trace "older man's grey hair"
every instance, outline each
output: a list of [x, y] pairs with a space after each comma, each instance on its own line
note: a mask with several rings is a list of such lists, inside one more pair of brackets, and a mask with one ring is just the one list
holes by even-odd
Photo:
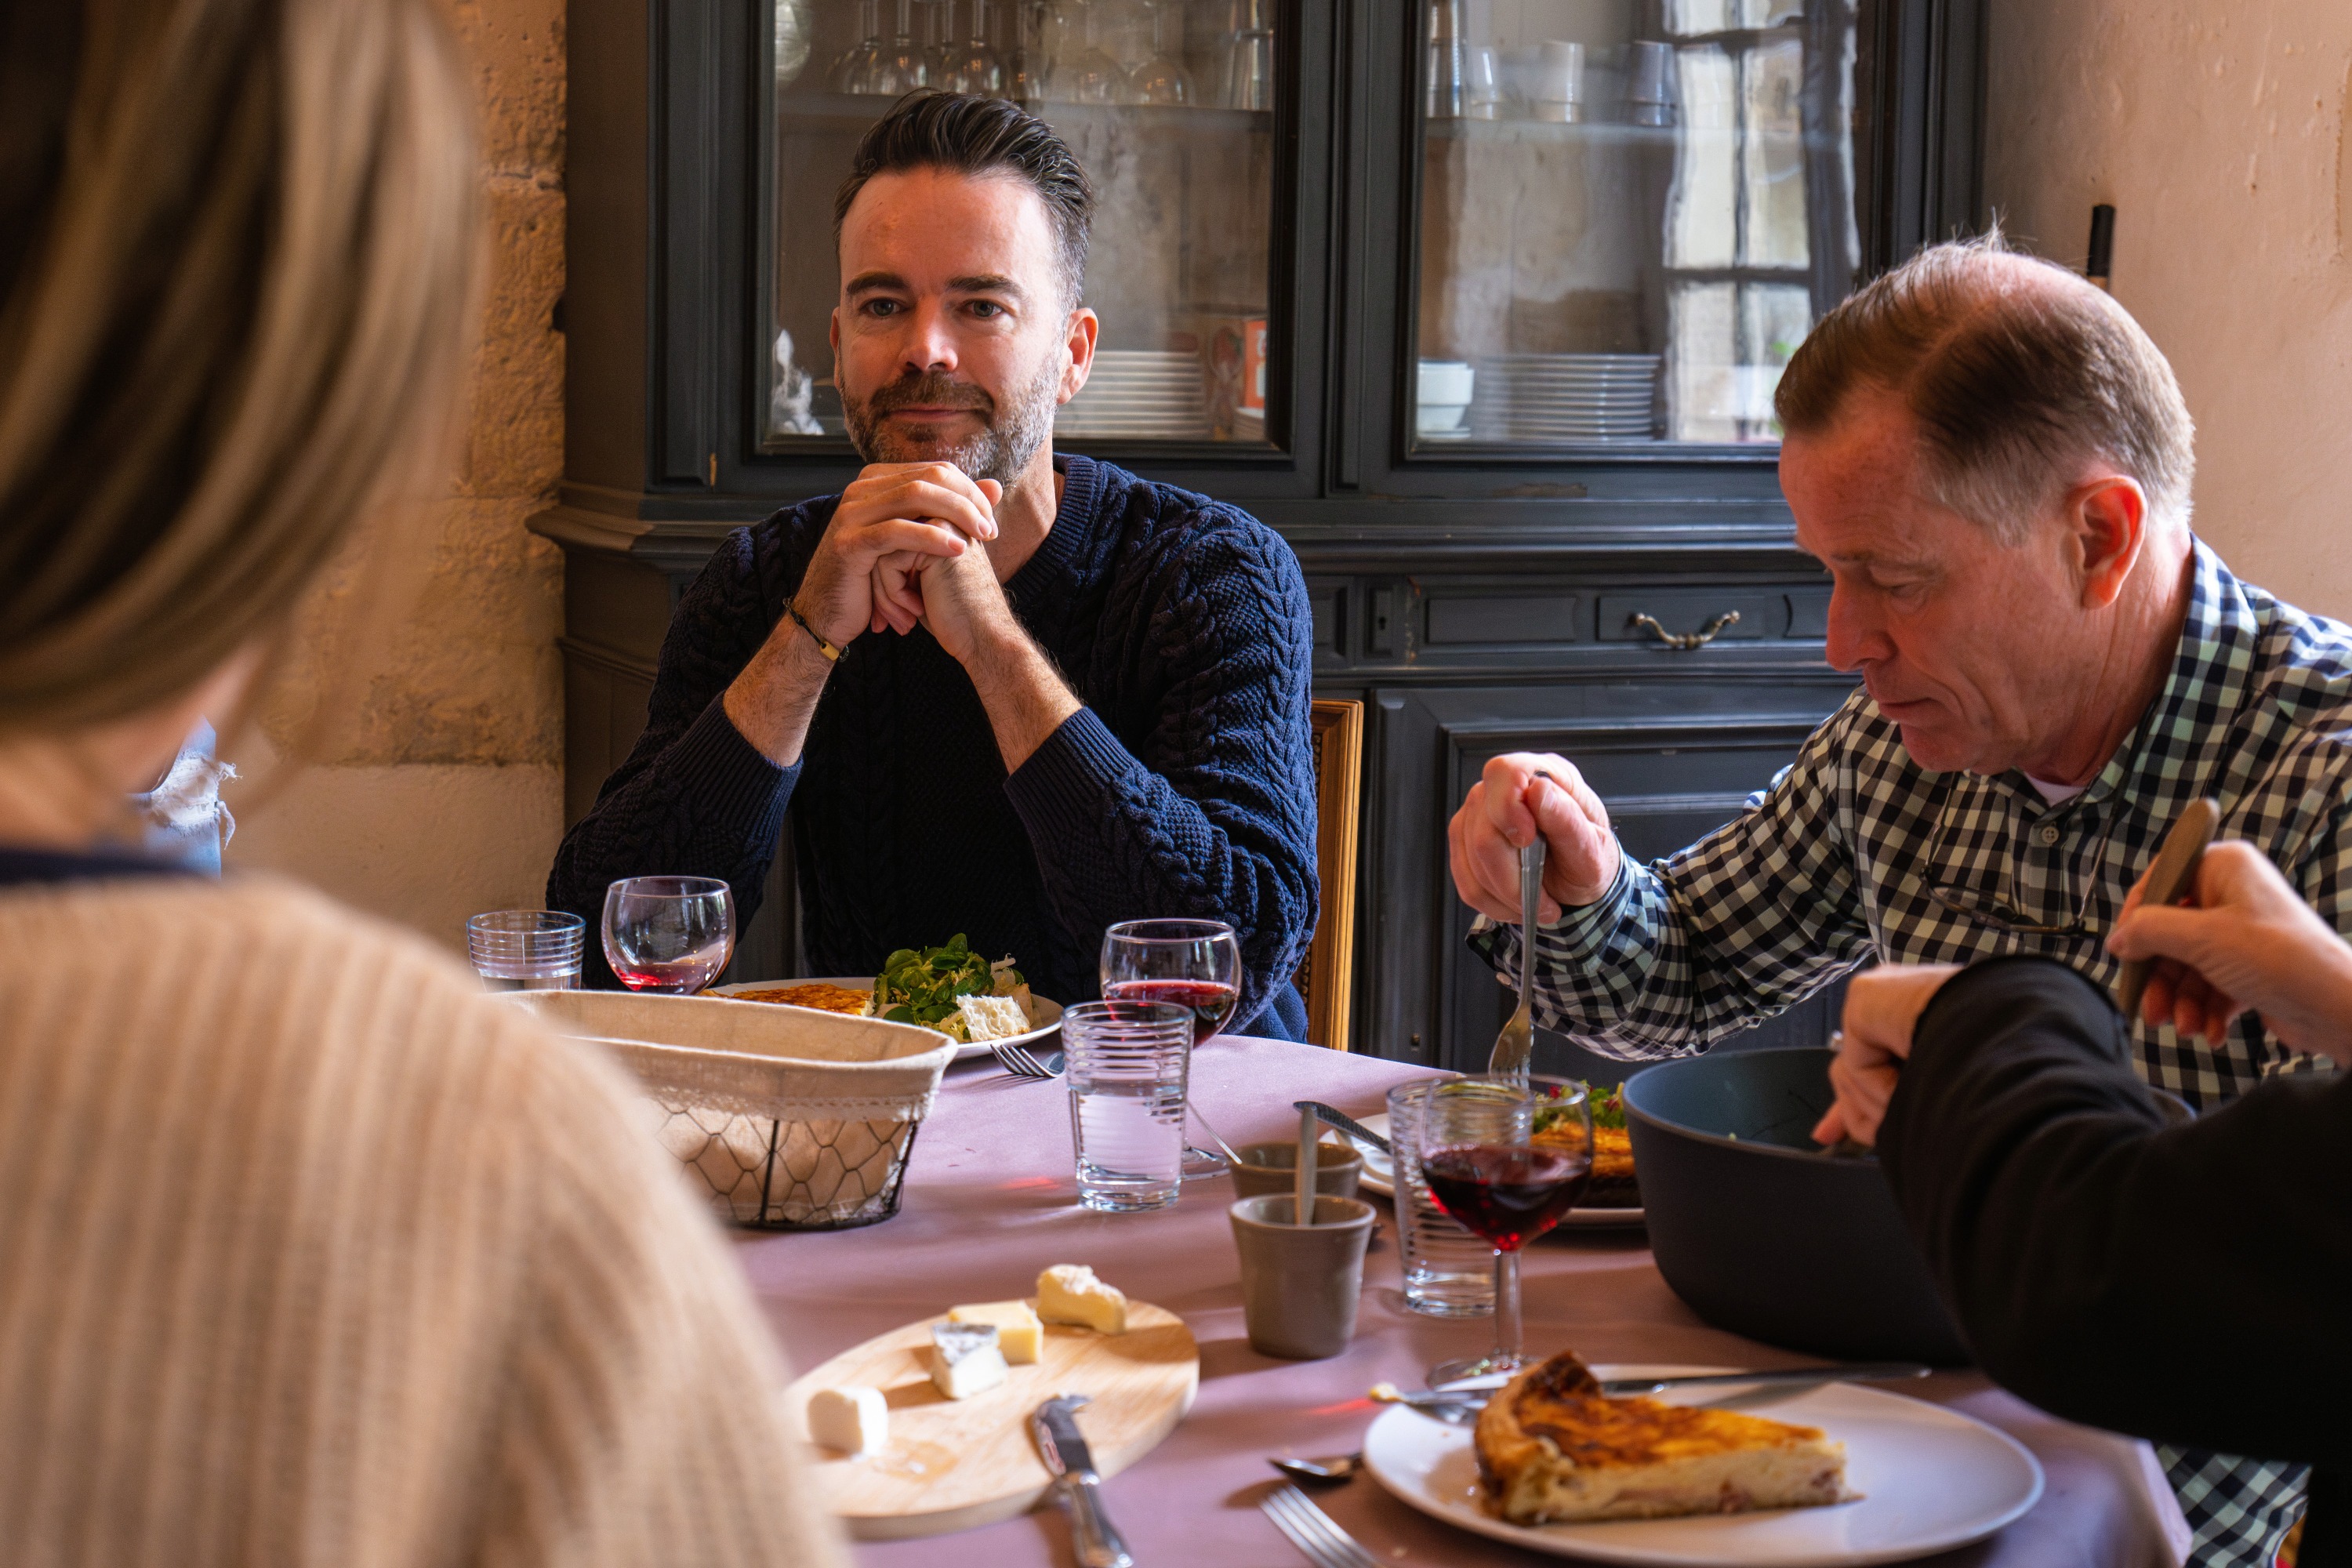
[[1925, 480], [1931, 498], [2015, 544], [2058, 503], [2087, 461], [2104, 460], [2140, 484], [2154, 521], [2187, 524], [2191, 508], [2194, 427], [2170, 366], [2145, 331], [2114, 299], [2062, 267], [2012, 252], [1997, 228], [1981, 237], [1930, 247], [1846, 300], [1819, 323], [1792, 357], [1775, 396], [1776, 411], [1787, 433], [1813, 436], [1832, 427], [1854, 391], [1872, 386], [1899, 395], [1920, 425]]

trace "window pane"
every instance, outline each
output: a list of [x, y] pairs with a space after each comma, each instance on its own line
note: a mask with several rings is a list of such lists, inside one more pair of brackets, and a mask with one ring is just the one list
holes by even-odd
[[1777, 441], [1769, 402], [1781, 368], [1818, 316], [1849, 291], [1860, 259], [1850, 137], [1855, 21], [1852, 0], [1428, 0], [1415, 442], [1424, 451], [1467, 444], [1519, 447]]
[[773, 0], [776, 40], [776, 272], [768, 449], [842, 442], [844, 429], [826, 334], [837, 289], [831, 205], [858, 137], [901, 93], [925, 85], [1014, 98], [1055, 128], [1087, 170], [1097, 197], [1084, 294], [1102, 321], [1095, 371], [1086, 388], [1056, 417], [1057, 446], [1142, 441], [1265, 443], [1276, 34], [1271, 0]]

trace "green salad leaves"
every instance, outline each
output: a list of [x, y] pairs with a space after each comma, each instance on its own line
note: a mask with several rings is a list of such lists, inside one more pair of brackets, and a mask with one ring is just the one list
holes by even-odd
[[957, 932], [945, 945], [920, 950], [902, 949], [890, 953], [876, 980], [874, 1004], [878, 1015], [887, 1020], [938, 1028], [959, 1010], [956, 998], [966, 995], [1010, 994], [1024, 983], [1009, 959], [995, 965], [970, 949], [965, 934]]
[[[1586, 1084], [1593, 1124], [1596, 1130], [1624, 1130], [1628, 1124], [1623, 1106], [1622, 1085], [1604, 1090], [1595, 1090]], [[1566, 1114], [1564, 1109], [1538, 1106], [1535, 1110], [1534, 1130], [1538, 1135]], [[1549, 1098], [1558, 1099], [1559, 1091], [1551, 1090]]]

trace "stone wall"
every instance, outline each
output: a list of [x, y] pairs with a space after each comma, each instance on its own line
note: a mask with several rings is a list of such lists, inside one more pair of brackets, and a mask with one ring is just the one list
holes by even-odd
[[1986, 193], [2013, 234], [2053, 258], [2082, 264], [2094, 203], [2118, 208], [2113, 288], [2171, 359], [2200, 430], [2197, 528], [2243, 574], [2310, 610], [2352, 618], [2352, 552], [2343, 494], [2352, 472], [2352, 174], [2345, 143], [2347, 67], [2352, 67], [2352, 5], [2330, 0], [1991, 0]]
[[[425, 589], [360, 675], [358, 709], [320, 759], [259, 810], [248, 812], [227, 855], [231, 865], [278, 869], [457, 945], [466, 915], [487, 909], [538, 905], [561, 826], [562, 678], [555, 640], [562, 628], [561, 552], [523, 526], [551, 499], [562, 465], [563, 341], [551, 323], [563, 282], [564, 0], [467, 0], [451, 7], [478, 65], [485, 187], [494, 262], [482, 336], [470, 379], [468, 427], [450, 492], [400, 547], [422, 552]], [[266, 737], [236, 758], [250, 774], [269, 762]]]

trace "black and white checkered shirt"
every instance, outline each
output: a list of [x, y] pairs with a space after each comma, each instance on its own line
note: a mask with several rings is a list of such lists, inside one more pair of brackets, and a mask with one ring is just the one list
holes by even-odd
[[[2103, 944], [2124, 900], [2186, 803], [2210, 795], [2222, 807], [2221, 834], [2261, 846], [2336, 928], [2352, 935], [2352, 626], [2304, 614], [2239, 580], [2201, 543], [2196, 546], [2192, 598], [2169, 676], [2147, 714], [2084, 793], [2053, 805], [2022, 776], [1928, 773], [1912, 762], [1895, 728], [1859, 689], [1739, 816], [1691, 847], [1646, 867], [1626, 861], [1607, 896], [1537, 932], [1535, 1021], [1605, 1055], [1640, 1060], [1688, 1053], [1784, 1009], [1864, 962], [1960, 963], [2022, 951], [2055, 958], [2111, 986], [2119, 968]], [[2265, 1549], [2300, 1509], [2304, 1467], [2159, 1447], [2197, 1540], [2192, 1561], [2214, 1568], [2266, 1563]], [[2134, 1024], [2143, 1078], [2201, 1108], [2230, 1100], [2269, 1074], [2326, 1067], [2286, 1048], [2249, 1012], [2215, 1045]], [[1505, 977], [1517, 973], [1517, 929], [1482, 921], [1471, 941]], [[2070, 934], [2021, 934], [1964, 910], [2012, 910], [2013, 924], [2081, 925]]]

